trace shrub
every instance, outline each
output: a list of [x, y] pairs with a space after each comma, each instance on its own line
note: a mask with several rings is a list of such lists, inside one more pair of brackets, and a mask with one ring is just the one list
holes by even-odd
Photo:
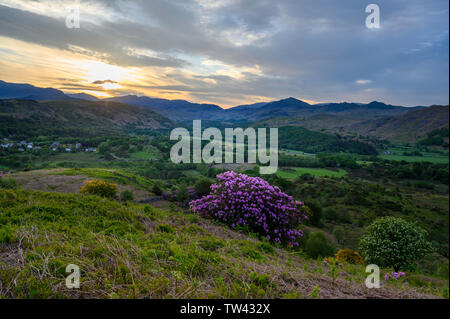
[[322, 208], [318, 202], [314, 201], [310, 201], [304, 204], [309, 208], [309, 213], [308, 224], [319, 227], [323, 224], [321, 223], [322, 215]]
[[367, 228], [366, 235], [360, 240], [360, 250], [366, 262], [372, 264], [376, 264], [381, 267], [393, 267], [396, 272], [403, 268], [413, 268], [417, 260], [422, 258], [431, 251], [431, 244], [426, 240], [427, 232], [413, 224], [399, 218], [391, 217], [385, 217], [377, 220]]
[[324, 216], [327, 220], [332, 221], [337, 221], [339, 218], [339, 216], [335, 209], [331, 208], [327, 208], [324, 212]]
[[117, 185], [109, 183], [104, 181], [98, 180], [92, 180], [90, 181], [86, 181], [84, 185], [80, 188], [80, 193], [88, 195], [95, 195], [103, 197], [112, 198], [114, 198], [118, 192]]
[[443, 262], [438, 266], [437, 275], [440, 277], [448, 280], [449, 278], [449, 262]]
[[348, 249], [340, 249], [336, 254], [336, 260], [340, 262], [346, 262], [352, 264], [363, 264], [364, 260], [363, 259], [358, 252], [347, 248]]
[[120, 195], [120, 199], [123, 201], [130, 201], [134, 200], [134, 197], [133, 192], [132, 192], [129, 190], [125, 190], [123, 191], [122, 191]]
[[194, 213], [220, 221], [234, 228], [241, 227], [265, 237], [271, 241], [296, 246], [303, 233], [299, 228], [305, 217], [306, 209], [303, 203], [295, 200], [277, 188], [270, 185], [263, 179], [233, 172], [226, 172], [217, 176], [219, 183], [211, 185], [211, 194], [190, 202], [190, 206]]
[[309, 235], [309, 238], [306, 244], [305, 251], [310, 257], [315, 259], [319, 257], [325, 257], [333, 255], [334, 249], [332, 245], [328, 241], [324, 233], [320, 232], [316, 232]]
[[159, 183], [155, 183], [152, 187], [152, 193], [153, 193], [157, 196], [161, 196], [163, 192], [160, 186], [159, 187]]
[[333, 235], [338, 242], [338, 243], [342, 244], [346, 236], [345, 235], [345, 229], [344, 231], [343, 227], [338, 226], [336, 227], [335, 227], [333, 231]]
[[211, 180], [204, 178], [202, 178], [198, 180], [195, 185], [195, 190], [198, 196], [205, 196], [209, 194], [210, 192], [210, 188], [212, 184]]
[[189, 197], [189, 193], [187, 187], [185, 185], [181, 185], [179, 189], [176, 196], [178, 202], [182, 202], [183, 203], [188, 201]]

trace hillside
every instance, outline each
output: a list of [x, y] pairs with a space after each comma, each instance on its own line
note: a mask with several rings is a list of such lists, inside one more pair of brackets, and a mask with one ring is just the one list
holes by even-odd
[[132, 95], [127, 96], [116, 97], [103, 100], [108, 101], [113, 101], [148, 108], [169, 118], [176, 121], [183, 121], [197, 119], [212, 119], [218, 117], [223, 112], [222, 108], [216, 105], [208, 104], [201, 104], [193, 103], [183, 100], [170, 100], [146, 97], [144, 96], [140, 97]]
[[[382, 283], [382, 289], [367, 289], [364, 285], [365, 276], [364, 267], [347, 264], [343, 265], [334, 281], [322, 261], [309, 260], [300, 253], [276, 247], [191, 214], [178, 211], [158, 209], [147, 205], [129, 204], [125, 205], [98, 197], [67, 194], [5, 190], [0, 189], [0, 222], [3, 226], [0, 231], [0, 298], [218, 298], [437, 298], [440, 290], [446, 281], [432, 281], [433, 289], [414, 287], [412, 277], [410, 286], [398, 283]], [[80, 289], [70, 290], [64, 286], [67, 264], [79, 265], [81, 272]], [[423, 280], [418, 277], [416, 282]]]
[[449, 127], [449, 106], [437, 106], [435, 105], [428, 108], [412, 110], [406, 113], [397, 116], [380, 118], [380, 119], [366, 121], [351, 125], [347, 129], [350, 131], [357, 131], [359, 134], [373, 136], [390, 140], [397, 142], [415, 142], [419, 139], [424, 137], [429, 133], [435, 130]]
[[150, 110], [129, 105], [111, 102], [93, 102], [81, 100], [55, 101], [40, 102], [31, 100], [0, 100], [0, 132], [3, 137], [18, 134], [33, 137], [41, 135], [76, 136], [93, 136], [109, 132], [116, 133], [130, 127], [137, 128], [162, 129], [171, 127], [173, 123], [166, 118]]
[[366, 155], [377, 155], [377, 150], [372, 145], [354, 140], [347, 140], [341, 137], [334, 135], [311, 131], [301, 127], [291, 126], [283, 126], [278, 129], [279, 135], [279, 144], [281, 148], [286, 149], [302, 151], [308, 153], [336, 153], [343, 152]]
[[21, 99], [44, 100], [68, 100], [72, 98], [65, 95], [62, 91], [51, 88], [39, 88], [29, 84], [10, 83], [0, 80], [0, 99], [15, 99], [13, 98]]

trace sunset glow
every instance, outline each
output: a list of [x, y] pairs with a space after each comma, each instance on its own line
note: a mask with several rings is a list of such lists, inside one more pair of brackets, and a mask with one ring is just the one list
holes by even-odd
[[[0, 0], [0, 79], [31, 84], [42, 87], [54, 87], [69, 93], [89, 92], [99, 98], [131, 94], [218, 104], [224, 107], [285, 98], [291, 96], [315, 103], [347, 100], [365, 102], [382, 99], [393, 104], [406, 105], [448, 103], [448, 8], [438, 1], [412, 3], [405, 9], [397, 7], [385, 0], [380, 5], [384, 11], [382, 28], [373, 32], [364, 27], [365, 11], [354, 8], [344, 11], [335, 2], [327, 1], [329, 10], [322, 10], [315, 18], [308, 13], [317, 12], [315, 5], [291, 1], [276, 4], [264, 1], [248, 8], [238, 0], [214, 1], [188, 0], [184, 4], [161, 1], [79, 1], [80, 29], [71, 29], [66, 27], [66, 19], [74, 6], [74, 1], [20, 1]], [[407, 27], [401, 21], [421, 21]], [[225, 10], [233, 19], [224, 19], [221, 14]], [[353, 55], [356, 47], [360, 53], [356, 59]], [[391, 50], [381, 50], [386, 45]]]

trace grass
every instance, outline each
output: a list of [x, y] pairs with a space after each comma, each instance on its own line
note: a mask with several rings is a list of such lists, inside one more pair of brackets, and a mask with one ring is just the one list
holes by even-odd
[[[449, 160], [448, 151], [447, 154], [448, 155], [429, 152], [420, 151], [418, 148], [410, 146], [404, 146], [398, 145], [390, 148], [391, 154], [387, 155], [380, 155], [379, 157], [383, 159], [390, 160], [398, 161], [415, 162], [429, 162], [439, 164], [439, 163], [448, 164]], [[413, 152], [418, 151], [424, 156], [408, 156], [402, 154], [405, 152]]]
[[141, 151], [137, 151], [130, 154], [131, 157], [137, 159], [144, 160], [148, 160], [158, 158], [159, 152], [158, 150], [148, 146], [147, 146]]
[[342, 177], [348, 174], [347, 173], [346, 171], [342, 169], [338, 169], [337, 171], [327, 169], [311, 168], [300, 168], [294, 167], [296, 168], [291, 168], [287, 171], [280, 169], [277, 171], [277, 175], [284, 178], [294, 178], [300, 176], [304, 174], [310, 174], [318, 177], [322, 177], [326, 176], [331, 177]]
[[391, 154], [393, 155], [384, 155], [378, 156], [381, 158], [387, 160], [397, 161], [416, 162], [424, 162], [439, 163], [448, 164], [449, 162], [449, 157], [447, 156], [433, 155], [415, 156], [411, 156], [397, 155]]
[[132, 153], [129, 155], [133, 158], [145, 160], [153, 159], [156, 158], [155, 154], [150, 153], [143, 151], [140, 151]]
[[308, 157], [313, 158], [317, 155], [304, 152], [298, 150], [282, 149], [281, 148], [280, 153], [284, 153], [288, 154], [301, 156], [304, 157]]
[[[448, 281], [423, 278], [412, 282], [417, 290], [395, 284], [383, 283], [381, 289], [369, 290], [363, 285], [365, 277], [364, 266], [345, 265], [334, 284], [322, 262], [305, 258], [303, 253], [277, 247], [184, 212], [157, 209], [147, 205], [130, 204], [124, 205], [114, 201], [91, 196], [0, 189], [0, 298], [279, 298], [283, 297], [298, 298], [378, 297], [395, 298], [419, 298], [427, 294], [432, 297], [440, 296]], [[80, 288], [72, 290], [65, 287], [66, 268], [69, 263], [80, 267], [81, 275]]]

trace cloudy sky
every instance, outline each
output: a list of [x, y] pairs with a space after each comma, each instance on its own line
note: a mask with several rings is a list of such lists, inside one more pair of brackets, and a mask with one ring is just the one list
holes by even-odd
[[[58, 88], [69, 93], [83, 92], [102, 97], [130, 94], [213, 103], [226, 107], [239, 104], [276, 100], [292, 96], [310, 102], [353, 101], [357, 102], [382, 101], [392, 104], [411, 106], [449, 103], [449, 40], [448, 1], [444, 0], [301, 0], [115, 0], [0, 0], [0, 79], [9, 82], [31, 83], [37, 86]], [[368, 29], [365, 24], [366, 16], [365, 7], [371, 3], [377, 3], [380, 8], [380, 29]], [[79, 2], [80, 28], [67, 28], [66, 21], [73, 22], [72, 18]]]

